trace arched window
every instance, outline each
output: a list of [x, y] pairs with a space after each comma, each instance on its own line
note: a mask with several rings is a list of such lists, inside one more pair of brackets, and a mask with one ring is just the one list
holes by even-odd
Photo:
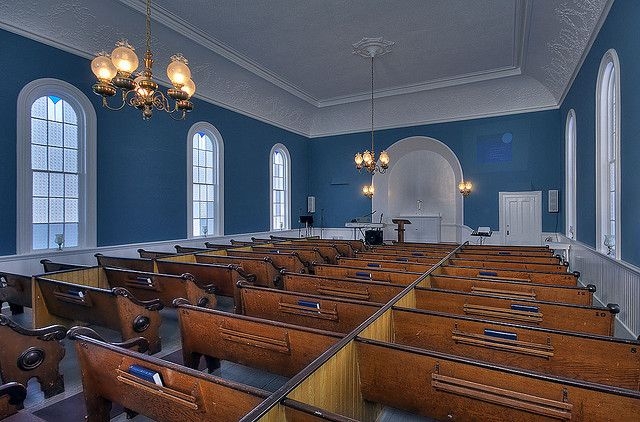
[[597, 82], [596, 101], [596, 246], [598, 250], [620, 260], [620, 237], [621, 233], [620, 220], [620, 205], [621, 201], [620, 180], [620, 65], [616, 51], [611, 49], [605, 53], [601, 62]]
[[224, 147], [222, 137], [217, 129], [208, 122], [198, 122], [191, 127], [188, 134], [187, 162], [188, 174], [188, 214], [189, 221], [187, 231], [189, 238], [201, 236], [223, 235], [224, 229], [224, 196], [223, 192], [224, 168]]
[[17, 134], [18, 170], [17, 211], [17, 253], [25, 253], [56, 248], [93, 247], [96, 243], [96, 115], [92, 105], [83, 93], [68, 83], [54, 79], [39, 79], [27, 84], [18, 95], [17, 112], [18, 119]]
[[286, 147], [281, 144], [275, 144], [272, 149], [270, 155], [271, 207], [270, 216], [271, 214], [271, 230], [283, 230], [290, 229], [291, 225], [291, 215], [290, 211], [291, 195], [290, 189], [291, 173], [290, 165], [291, 161], [289, 153]]
[[577, 212], [576, 211], [576, 180], [577, 176], [576, 161], [576, 144], [577, 140], [576, 133], [576, 116], [575, 112], [572, 108], [567, 115], [565, 134], [565, 233], [568, 238], [575, 239], [576, 235]]

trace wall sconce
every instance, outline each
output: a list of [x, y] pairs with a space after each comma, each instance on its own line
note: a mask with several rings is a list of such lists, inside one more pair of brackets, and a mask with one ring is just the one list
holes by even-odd
[[369, 198], [372, 198], [374, 194], [374, 186], [372, 185], [365, 185], [362, 189], [363, 194]]
[[458, 186], [460, 192], [464, 197], [468, 196], [471, 192], [472, 188], [472, 183], [469, 181], [461, 181]]

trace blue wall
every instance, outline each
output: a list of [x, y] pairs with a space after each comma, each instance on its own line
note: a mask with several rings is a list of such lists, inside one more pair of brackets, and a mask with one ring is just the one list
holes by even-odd
[[[464, 223], [470, 227], [489, 226], [498, 230], [498, 191], [543, 190], [543, 231], [558, 231], [564, 228], [564, 213], [551, 214], [547, 212], [547, 189], [563, 189], [563, 164], [562, 129], [559, 110], [547, 111], [464, 121], [376, 131], [376, 149], [381, 150], [404, 138], [412, 136], [425, 136], [435, 138], [450, 147], [460, 160], [465, 179], [471, 180], [474, 186], [473, 193], [464, 200]], [[359, 174], [355, 168], [353, 158], [355, 152], [364, 150], [370, 143], [370, 133], [358, 133], [312, 139], [310, 153], [323, 170], [313, 172], [310, 177], [310, 194], [316, 196], [316, 210], [324, 210], [324, 222], [326, 227], [341, 227], [353, 218], [371, 212], [371, 201], [361, 194], [361, 187], [371, 181], [369, 174]], [[487, 159], [487, 152], [482, 150], [483, 142], [506, 133], [512, 133], [510, 153], [493, 160]], [[331, 207], [332, 202], [340, 205]]]
[[194, 100], [195, 109], [184, 122], [175, 122], [163, 113], [156, 112], [151, 120], [143, 121], [138, 110], [107, 111], [100, 106], [100, 98], [90, 90], [94, 81], [89, 61], [79, 57], [5, 31], [0, 30], [2, 86], [3, 100], [0, 104], [0, 159], [3, 164], [0, 168], [0, 197], [4, 199], [0, 212], [0, 255], [14, 254], [16, 249], [16, 111], [17, 97], [23, 86], [35, 79], [47, 77], [60, 79], [75, 85], [93, 102], [97, 115], [98, 145], [97, 180], [97, 240], [99, 246], [184, 238], [187, 226], [186, 203], [187, 171], [186, 167], [187, 133], [192, 124], [199, 121], [209, 121], [221, 132], [225, 148], [225, 234], [269, 230], [269, 151], [274, 144], [280, 142], [287, 146], [292, 158], [292, 211], [306, 207], [308, 142], [306, 138], [199, 100]]
[[640, 189], [637, 182], [636, 167], [640, 161], [640, 143], [638, 139], [640, 132], [640, 86], [637, 81], [640, 74], [640, 57], [638, 53], [640, 46], [640, 28], [638, 24], [640, 17], [640, 1], [615, 1], [608, 16], [582, 66], [561, 107], [563, 125], [569, 110], [573, 108], [576, 112], [577, 146], [577, 208], [579, 212], [577, 218], [577, 240], [594, 247], [596, 243], [595, 192], [595, 95], [598, 72], [601, 60], [608, 49], [615, 48], [620, 61], [621, 105], [621, 151], [620, 155], [622, 200], [621, 219], [622, 237], [619, 241], [623, 260], [640, 267], [640, 224], [637, 214], [640, 207]]

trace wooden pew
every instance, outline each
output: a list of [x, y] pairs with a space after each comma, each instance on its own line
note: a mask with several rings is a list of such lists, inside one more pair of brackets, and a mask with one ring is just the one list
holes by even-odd
[[210, 250], [223, 250], [233, 248], [235, 247], [229, 243], [230, 244], [215, 244], [211, 242], [205, 242], [204, 244], [207, 249]]
[[[320, 248], [314, 247], [297, 247], [289, 246], [289, 244], [283, 245], [279, 244], [274, 246], [258, 245], [252, 246], [252, 250], [261, 252], [280, 253], [284, 252], [287, 253], [296, 252], [308, 268], [312, 268], [315, 263], [323, 263], [330, 262], [329, 256], [325, 257], [320, 251]], [[332, 262], [335, 262], [336, 257], [335, 255]]]
[[306, 327], [341, 333], [347, 333], [351, 331], [379, 309], [379, 305], [368, 302], [337, 298], [331, 298], [252, 286], [242, 281], [239, 285], [239, 313], [254, 317], [289, 323]]
[[479, 267], [491, 269], [523, 270], [528, 271], [553, 272], [568, 273], [568, 264], [560, 264], [534, 263], [528, 262], [528, 259], [523, 257], [519, 262], [511, 261], [497, 261], [488, 259], [477, 259], [455, 258], [450, 259], [448, 263], [449, 265], [466, 267]]
[[[150, 356], [145, 355], [126, 349], [131, 344], [115, 345], [104, 342], [93, 332], [73, 328], [69, 333], [69, 337], [75, 340], [75, 347], [83, 376], [82, 380], [87, 413], [86, 422], [100, 422], [109, 421], [109, 413], [112, 403], [117, 403], [128, 409], [128, 414], [132, 416], [139, 413], [156, 420], [172, 422], [203, 421], [236, 422], [266, 398], [270, 394], [263, 390], [224, 379]], [[158, 373], [162, 386], [132, 374], [136, 368], [148, 369], [152, 375]], [[137, 342], [145, 340], [138, 337]]]
[[155, 272], [155, 260], [151, 259], [145, 259], [121, 257], [106, 256], [100, 253], [96, 253], [95, 255], [98, 265], [102, 267], [107, 267], [122, 268], [144, 272]]
[[291, 377], [300, 371], [342, 337], [340, 334], [255, 318], [223, 312], [198, 308], [177, 300], [176, 305], [178, 309], [179, 324], [182, 342], [183, 361], [188, 368], [197, 369], [202, 356], [206, 357], [207, 366], [210, 373], [220, 366], [220, 360], [226, 360], [287, 377]]
[[462, 259], [481, 260], [486, 260], [506, 262], [524, 262], [531, 263], [556, 264], [561, 264], [563, 263], [559, 256], [532, 256], [514, 255], [492, 254], [482, 253], [471, 251], [465, 251], [463, 250], [455, 254], [455, 257]]
[[[312, 246], [329, 246], [335, 248], [340, 256], [349, 257], [354, 257], [356, 250], [364, 249], [364, 244], [360, 241], [354, 241], [338, 239], [301, 238], [289, 238], [288, 241], [297, 244]], [[276, 240], [274, 236], [270, 238]]]
[[2, 341], [0, 348], [0, 378], [5, 382], [16, 382], [26, 386], [31, 377], [37, 379], [46, 399], [64, 391], [64, 384], [63, 377], [59, 372], [59, 364], [66, 353], [61, 341], [66, 335], [66, 327], [55, 325], [34, 330], [22, 327], [4, 315], [0, 314], [0, 337]]
[[274, 240], [303, 241], [307, 241], [311, 243], [326, 243], [339, 245], [344, 244], [348, 244], [351, 248], [352, 251], [364, 251], [368, 249], [364, 242], [361, 240], [339, 239], [322, 239], [315, 237], [300, 238], [282, 237], [278, 236], [270, 235], [270, 238]]
[[636, 341], [616, 339], [604, 336], [591, 335], [483, 320], [462, 316], [412, 309], [394, 308], [392, 320], [393, 343], [416, 347], [528, 370], [640, 391], [640, 343]]
[[422, 273], [401, 272], [396, 270], [388, 270], [382, 269], [350, 267], [326, 264], [324, 265], [316, 265], [314, 268], [316, 275], [331, 277], [376, 281], [384, 281], [396, 284], [403, 284], [408, 285], [422, 275]]
[[519, 369], [478, 362], [471, 359], [368, 339], [357, 339], [356, 343], [358, 368], [362, 397], [366, 400], [413, 412], [438, 420], [483, 420], [528, 421], [551, 420], [609, 421], [636, 420], [640, 412], [640, 392], [544, 375]]
[[505, 279], [489, 279], [470, 277], [438, 275], [430, 275], [418, 286], [473, 293], [486, 294], [514, 299], [526, 299], [566, 303], [589, 306], [593, 304], [593, 294], [596, 290], [596, 286], [591, 284], [586, 287], [576, 286], [559, 286], [547, 284], [542, 284]]
[[290, 273], [285, 272], [283, 275], [283, 286], [284, 290], [322, 296], [330, 296], [380, 303], [386, 303], [400, 293], [406, 287], [403, 285], [394, 285], [387, 282], [367, 281], [352, 281], [340, 278], [331, 278], [322, 276]]
[[226, 252], [227, 256], [237, 257], [258, 258], [263, 258], [268, 257], [272, 262], [275, 267], [279, 270], [285, 270], [290, 272], [303, 273], [308, 273], [309, 270], [297, 252], [282, 252], [258, 251], [239, 249], [228, 249]]
[[463, 245], [462, 252], [470, 252], [480, 254], [511, 256], [544, 256], [546, 257], [553, 256], [553, 250], [546, 247], [513, 247], [493, 245], [470, 245]]
[[176, 255], [177, 254], [172, 252], [156, 251], [150, 251], [141, 248], [137, 250], [140, 258], [153, 259], [155, 259], [167, 257]]
[[353, 258], [348, 258], [338, 257], [338, 265], [352, 267], [366, 268], [381, 269], [385, 269], [397, 271], [401, 271], [423, 273], [429, 270], [433, 265], [438, 263], [441, 260], [435, 257], [432, 264], [427, 264], [407, 262], [392, 260], [382, 260]]
[[266, 287], [273, 287], [278, 288], [282, 286], [280, 270], [274, 266], [272, 259], [269, 257], [255, 258], [208, 254], [196, 254], [194, 257], [194, 262], [208, 264], [228, 265], [230, 264], [239, 266], [247, 273], [255, 276], [254, 284]]
[[615, 315], [619, 312], [619, 307], [613, 304], [603, 307], [586, 306], [521, 299], [510, 299], [504, 297], [429, 288], [415, 287], [415, 308], [461, 315], [467, 315], [473, 317], [536, 326], [546, 328], [579, 332], [609, 336], [613, 336]]
[[209, 250], [206, 248], [190, 247], [186, 247], [178, 245], [175, 245], [176, 252], [179, 254], [205, 252]]
[[12, 315], [20, 314], [24, 312], [24, 307], [32, 308], [32, 281], [31, 276], [26, 276], [4, 272], [0, 272], [0, 309], [3, 302], [8, 302]]
[[435, 252], [418, 252], [396, 251], [367, 251], [363, 252], [356, 252], [356, 258], [364, 259], [383, 260], [394, 260], [408, 262], [427, 263], [436, 262], [445, 257], [449, 253]]
[[579, 272], [567, 273], [553, 273], [537, 271], [514, 270], [500, 269], [491, 269], [479, 267], [461, 267], [449, 265], [442, 265], [435, 270], [434, 274], [450, 275], [487, 278], [498, 278], [496, 279], [507, 278], [522, 281], [527, 281], [535, 283], [571, 286], [576, 286], [578, 281], [579, 276]]
[[0, 419], [4, 419], [16, 414], [20, 410], [24, 408], [23, 403], [26, 397], [27, 393], [26, 387], [22, 384], [14, 382], [8, 382], [0, 385]]
[[[161, 342], [159, 331], [161, 320], [159, 310], [163, 307], [159, 300], [141, 301], [135, 298], [127, 289], [120, 287], [110, 289], [98, 286], [99, 279], [85, 270], [67, 271], [34, 276], [34, 326], [39, 327], [59, 323], [68, 327], [78, 322], [97, 325], [119, 331], [125, 340], [144, 334], [150, 343], [150, 352], [155, 353], [161, 350]], [[98, 271], [97, 266], [91, 270]]]
[[335, 244], [321, 242], [317, 243], [306, 241], [296, 240], [298, 241], [276, 241], [267, 239], [263, 239], [252, 246], [257, 247], [268, 247], [285, 249], [304, 250], [312, 250], [317, 252], [322, 257], [322, 261], [329, 263], [336, 264], [336, 259], [340, 254]]
[[54, 262], [48, 259], [43, 259], [39, 262], [42, 264], [44, 272], [51, 272], [71, 270], [74, 269], [87, 268], [87, 265], [74, 264]]

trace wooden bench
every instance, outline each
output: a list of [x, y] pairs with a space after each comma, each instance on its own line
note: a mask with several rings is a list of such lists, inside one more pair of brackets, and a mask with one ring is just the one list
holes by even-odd
[[140, 258], [153, 259], [162, 258], [172, 256], [177, 254], [173, 252], [155, 251], [151, 251], [140, 248], [137, 250]]
[[353, 258], [348, 258], [338, 257], [338, 265], [344, 266], [364, 268], [385, 269], [410, 272], [423, 273], [429, 270], [434, 265], [438, 263], [440, 259], [434, 259], [432, 264], [413, 263], [394, 260], [382, 260]]
[[[181, 422], [206, 420], [225, 422], [236, 422], [266, 398], [270, 394], [263, 390], [224, 379], [150, 356], [145, 355], [126, 349], [131, 344], [113, 345], [105, 342], [89, 330], [75, 328], [69, 331], [69, 337], [75, 341], [75, 348], [82, 372], [83, 389], [87, 413], [86, 422], [102, 422], [110, 420], [109, 413], [112, 403], [121, 404], [127, 411], [129, 417], [139, 413], [156, 420]], [[161, 385], [135, 374], [145, 373], [160, 379]], [[138, 338], [135, 342], [144, 342], [143, 338]]]
[[159, 300], [141, 301], [135, 298], [127, 289], [120, 287], [110, 289], [97, 287], [98, 280], [84, 270], [75, 270], [34, 276], [34, 327], [41, 327], [53, 324], [61, 324], [69, 327], [80, 322], [87, 324], [93, 324], [119, 331], [124, 340], [143, 335], [149, 340], [151, 354], [161, 350], [161, 342], [159, 331], [161, 320], [159, 310], [163, 307]]
[[351, 331], [379, 309], [380, 305], [368, 302], [337, 298], [329, 298], [321, 296], [257, 287], [241, 282], [239, 288], [240, 313], [244, 315], [288, 323], [316, 329], [341, 333], [347, 333]]
[[283, 249], [304, 250], [309, 250], [316, 251], [322, 258], [321, 262], [336, 264], [336, 260], [340, 253], [335, 245], [336, 244], [322, 243], [316, 243], [305, 241], [294, 241], [288, 242], [284, 241], [273, 243], [268, 243], [274, 241], [266, 239], [262, 242], [260, 242], [253, 245], [255, 247], [270, 247]]
[[612, 304], [607, 307], [584, 306], [552, 302], [536, 301], [524, 299], [511, 299], [499, 296], [416, 287], [414, 291], [416, 308], [493, 320], [536, 326], [553, 329], [572, 331], [609, 336], [613, 336], [615, 316], [619, 311], [618, 306]]
[[302, 242], [305, 241], [309, 242], [313, 244], [322, 243], [326, 243], [338, 245], [342, 245], [344, 244], [349, 245], [352, 251], [364, 251], [368, 249], [364, 242], [361, 240], [339, 239], [322, 239], [315, 237], [300, 238], [284, 237], [270, 235], [270, 238], [274, 240], [281, 240], [298, 241]]
[[226, 252], [227, 256], [254, 258], [264, 258], [268, 257], [272, 262], [275, 267], [279, 270], [285, 270], [290, 272], [303, 273], [308, 273], [309, 270], [297, 252], [278, 252], [232, 249], [228, 249]]
[[387, 270], [383, 269], [350, 267], [326, 264], [324, 265], [316, 265], [314, 268], [316, 276], [317, 275], [335, 278], [341, 278], [361, 280], [380, 281], [390, 282], [396, 284], [402, 284], [407, 285], [414, 281], [422, 275], [422, 273], [401, 272], [396, 270]]
[[8, 382], [0, 385], [0, 420], [16, 414], [24, 407], [23, 403], [27, 395], [27, 391], [24, 385], [16, 382]]
[[282, 283], [279, 269], [275, 267], [270, 257], [255, 258], [230, 256], [209, 254], [196, 254], [194, 257], [194, 262], [199, 263], [225, 265], [231, 264], [240, 266], [246, 273], [255, 276], [254, 283], [261, 286], [268, 287], [281, 287]]
[[20, 314], [24, 312], [24, 307], [32, 308], [32, 280], [31, 276], [27, 276], [4, 272], [0, 272], [0, 308], [2, 307], [2, 303], [7, 302], [9, 305], [12, 315]]
[[534, 263], [528, 262], [528, 258], [524, 258], [518, 262], [512, 261], [498, 261], [487, 259], [475, 259], [453, 258], [448, 261], [448, 265], [467, 267], [480, 267], [490, 269], [522, 270], [527, 271], [553, 272], [568, 273], [568, 262], [566, 265], [558, 263], [554, 264], [542, 263]]
[[380, 303], [386, 303], [400, 293], [406, 287], [402, 285], [394, 285], [387, 282], [367, 281], [352, 281], [340, 278], [331, 278], [322, 276], [290, 273], [283, 273], [283, 286], [284, 290], [322, 296], [330, 296]]
[[207, 248], [189, 247], [179, 246], [181, 245], [175, 245], [176, 252], [179, 254], [189, 254], [194, 253], [205, 252], [209, 250]]
[[59, 364], [66, 353], [61, 341], [66, 335], [66, 327], [55, 325], [33, 330], [22, 327], [4, 315], [0, 314], [0, 338], [2, 338], [2, 344], [0, 348], [0, 377], [3, 382], [16, 382], [26, 386], [31, 377], [37, 379], [46, 399], [64, 391], [64, 384], [63, 377], [59, 372]]
[[640, 392], [549, 376], [523, 370], [479, 362], [474, 360], [397, 344], [391, 344], [369, 339], [357, 339], [356, 343], [357, 363], [362, 396], [365, 400], [413, 412], [438, 420], [484, 420], [527, 421], [550, 420], [578, 420], [585, 421], [636, 420], [640, 412]]
[[507, 278], [521, 281], [545, 284], [549, 284], [569, 286], [576, 286], [578, 282], [579, 272], [567, 273], [553, 273], [538, 271], [512, 270], [504, 269], [491, 269], [479, 267], [461, 267], [449, 265], [442, 265], [435, 270], [434, 274], [450, 275], [487, 278]]
[[308, 328], [240, 315], [236, 315], [218, 311], [200, 309], [176, 300], [178, 310], [179, 324], [181, 334], [184, 365], [197, 370], [202, 356], [205, 356], [209, 373], [220, 367], [220, 360], [225, 360], [260, 369], [287, 377], [291, 377], [300, 371], [342, 337], [340, 334]]
[[406, 262], [421, 263], [428, 264], [438, 262], [449, 253], [443, 253], [435, 252], [437, 253], [425, 252], [411, 252], [401, 251], [375, 252], [368, 251], [364, 252], [356, 252], [356, 258], [362, 259], [381, 260]]
[[120, 257], [106, 256], [100, 253], [96, 253], [95, 255], [98, 265], [102, 267], [108, 267], [121, 268], [144, 272], [155, 272], [155, 259], [147, 259]]
[[461, 252], [470, 252], [478, 254], [498, 255], [507, 256], [541, 256], [548, 257], [553, 256], [553, 250], [546, 247], [522, 247], [491, 245], [470, 245], [464, 245]]
[[54, 262], [48, 259], [43, 259], [39, 262], [42, 264], [44, 272], [48, 273], [49, 272], [63, 271], [82, 268], [86, 268], [86, 265], [74, 264]]
[[284, 245], [264, 246], [252, 246], [252, 250], [263, 253], [291, 253], [295, 252], [299, 257], [300, 259], [310, 271], [315, 263], [324, 263], [328, 262], [318, 249], [319, 248], [285, 247]]
[[584, 334], [483, 320], [468, 317], [421, 310], [394, 308], [391, 320], [394, 343], [416, 347], [529, 370], [640, 391], [640, 345], [638, 341], [615, 339], [610, 337]]
[[506, 262], [523, 262], [532, 263], [553, 264], [557, 265], [563, 263], [559, 256], [530, 256], [514, 255], [492, 254], [487, 254], [477, 253], [473, 251], [465, 251], [463, 250], [455, 254], [455, 258], [475, 260], [486, 260]]
[[231, 248], [235, 247], [229, 243], [230, 244], [215, 244], [211, 242], [205, 242], [204, 244], [207, 249], [210, 250], [223, 250]]
[[576, 286], [560, 286], [519, 281], [518, 280], [487, 278], [489, 279], [471, 277], [438, 275], [430, 275], [418, 286], [482, 294], [486, 294], [514, 299], [526, 299], [566, 303], [589, 306], [593, 304], [593, 294], [596, 290], [596, 285], [590, 285], [586, 287]]

